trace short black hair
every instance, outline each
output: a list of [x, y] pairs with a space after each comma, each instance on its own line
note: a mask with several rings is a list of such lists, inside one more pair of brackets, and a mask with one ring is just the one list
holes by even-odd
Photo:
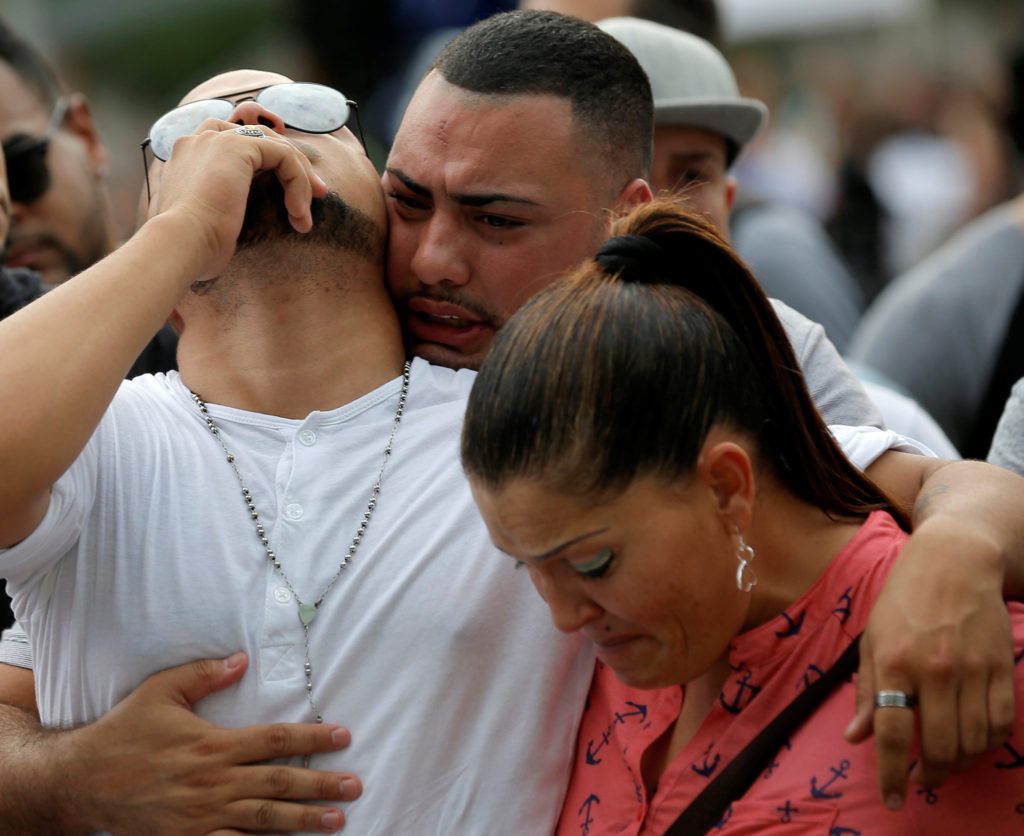
[[51, 110], [63, 93], [63, 86], [51, 66], [37, 49], [13, 30], [4, 20], [0, 17], [0, 60], [8, 65], [36, 95], [44, 109]]
[[637, 177], [647, 178], [651, 164], [653, 135], [653, 100], [648, 78], [631, 52], [611, 36], [589, 22], [574, 17], [546, 11], [519, 10], [494, 15], [467, 28], [441, 51], [432, 64], [450, 84], [476, 93], [497, 95], [546, 94], [568, 99], [574, 115], [586, 135], [592, 139], [625, 182]]

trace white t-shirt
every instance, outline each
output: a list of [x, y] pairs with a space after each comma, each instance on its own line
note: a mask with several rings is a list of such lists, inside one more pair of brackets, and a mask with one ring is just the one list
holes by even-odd
[[[579, 638], [557, 633], [528, 576], [491, 546], [461, 471], [458, 448], [462, 412], [473, 376], [417, 362], [375, 511], [353, 559], [331, 590], [310, 629], [314, 693], [325, 720], [350, 726], [354, 741], [345, 751], [313, 757], [314, 767], [355, 772], [363, 780], [363, 796], [346, 807], [346, 831], [355, 834], [529, 834], [550, 832], [559, 810], [594, 658]], [[30, 537], [0, 555], [16, 612], [35, 649], [37, 697], [44, 724], [94, 721], [154, 671], [201, 657], [222, 657], [243, 648], [252, 661], [240, 684], [198, 702], [196, 712], [216, 724], [233, 727], [268, 721], [311, 721], [303, 670], [303, 640], [296, 602], [265, 555], [229, 464], [176, 373], [126, 381], [84, 452], [56, 485], [46, 518]], [[344, 407], [293, 421], [211, 405], [210, 411], [243, 476], [276, 553], [303, 601], [314, 601], [334, 574], [366, 508], [394, 418], [401, 381], [395, 380]]]

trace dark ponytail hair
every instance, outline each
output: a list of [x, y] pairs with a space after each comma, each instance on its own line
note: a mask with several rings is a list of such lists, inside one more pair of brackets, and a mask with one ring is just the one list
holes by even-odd
[[525, 477], [572, 495], [612, 498], [639, 476], [653, 476], [672, 482], [689, 477], [710, 428], [719, 424], [744, 433], [756, 443], [761, 460], [792, 493], [838, 518], [859, 517], [884, 508], [906, 526], [905, 516], [883, 492], [849, 462], [828, 431], [810, 397], [788, 337], [760, 286], [716, 230], [673, 198], [663, 198], [634, 210], [614, 224], [613, 235], [592, 259], [527, 302], [498, 333], [482, 365], [470, 397], [462, 437], [462, 459], [469, 477], [494, 490], [510, 479]]

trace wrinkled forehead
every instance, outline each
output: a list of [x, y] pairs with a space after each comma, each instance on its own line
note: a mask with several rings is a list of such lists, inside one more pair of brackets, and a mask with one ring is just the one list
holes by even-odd
[[236, 94], [260, 89], [273, 84], [290, 83], [294, 80], [283, 75], [267, 71], [243, 69], [223, 73], [201, 83], [186, 94], [179, 104], [185, 104], [197, 100], [215, 98], [230, 98]]

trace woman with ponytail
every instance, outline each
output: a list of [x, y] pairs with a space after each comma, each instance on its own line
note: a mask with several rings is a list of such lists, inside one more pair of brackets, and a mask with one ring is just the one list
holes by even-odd
[[[560, 630], [581, 632], [594, 643], [599, 661], [578, 738], [576, 761], [559, 834], [768, 833], [861, 834], [954, 833], [981, 826], [993, 833], [1024, 825], [1024, 759], [1024, 721], [1018, 716], [1015, 738], [936, 790], [913, 791], [900, 812], [889, 812], [878, 797], [874, 749], [846, 742], [840, 731], [853, 706], [857, 637], [906, 536], [907, 519], [888, 497], [847, 460], [811, 402], [785, 333], [755, 280], [712, 228], [667, 198], [639, 208], [620, 221], [596, 257], [528, 302], [498, 334], [474, 384], [463, 430], [462, 457], [473, 491], [495, 544], [526, 567]], [[913, 694], [881, 690], [875, 711], [915, 711]], [[1024, 608], [1011, 604], [1018, 655], [1024, 651]], [[1017, 665], [1017, 693], [1024, 691], [1024, 665]]]

